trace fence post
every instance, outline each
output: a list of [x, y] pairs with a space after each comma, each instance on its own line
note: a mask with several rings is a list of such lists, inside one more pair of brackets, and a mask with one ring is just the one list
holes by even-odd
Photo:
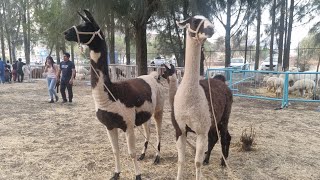
[[207, 69], [206, 72], [205, 79], [208, 79], [209, 77], [209, 69]]
[[227, 74], [229, 79], [229, 87], [231, 90], [232, 86], [232, 69], [225, 69], [227, 70]]
[[282, 108], [287, 107], [288, 107], [288, 92], [289, 80], [289, 76], [288, 72], [284, 72], [285, 74], [284, 84], [283, 95], [282, 106], [281, 106]]

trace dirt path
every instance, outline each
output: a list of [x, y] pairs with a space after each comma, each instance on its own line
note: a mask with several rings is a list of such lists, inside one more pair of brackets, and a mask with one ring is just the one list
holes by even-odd
[[[0, 85], [0, 179], [54, 179], [58, 180], [65, 179], [93, 179], [98, 180], [109, 179], [113, 173], [114, 165], [114, 160], [111, 147], [104, 127], [95, 117], [94, 107], [90, 87], [79, 81], [74, 88], [75, 96], [73, 104], [47, 103], [48, 95], [45, 81], [37, 81], [33, 83], [12, 84]], [[212, 154], [210, 165], [203, 167], [203, 173], [204, 179], [243, 179], [247, 180], [276, 179], [320, 179], [320, 112], [314, 111], [320, 104], [293, 104], [290, 108], [283, 110], [274, 110], [279, 104], [268, 101], [235, 98], [229, 128], [232, 138], [229, 160], [230, 171], [219, 166], [220, 160], [220, 145], [216, 145]], [[143, 179], [175, 179], [177, 168], [177, 157], [174, 134], [170, 119], [170, 109], [167, 100], [164, 115], [161, 164], [156, 166], [152, 165], [155, 151], [150, 145], [145, 160], [141, 162], [142, 175]], [[120, 153], [122, 170], [121, 179], [133, 179], [134, 175], [131, 161], [128, 157], [124, 133], [120, 133]], [[248, 152], [240, 151], [240, 138], [242, 131], [251, 125], [255, 128], [256, 136], [254, 151]], [[186, 179], [194, 179], [194, 154], [188, 147]], [[143, 145], [143, 136], [136, 130], [137, 140], [137, 151], [141, 152]], [[151, 144], [156, 144], [155, 128], [152, 124]], [[194, 135], [190, 135], [189, 139], [194, 140]]]

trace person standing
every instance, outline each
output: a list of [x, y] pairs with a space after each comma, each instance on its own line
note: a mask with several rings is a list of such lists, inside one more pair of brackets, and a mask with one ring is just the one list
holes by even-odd
[[7, 60], [6, 67], [9, 74], [9, 80], [8, 78], [9, 82], [11, 82], [12, 78], [12, 66], [9, 61], [10, 60]]
[[17, 62], [18, 61], [14, 60], [14, 64], [12, 66], [12, 73], [13, 81], [15, 82], [17, 78]]
[[59, 98], [55, 90], [55, 86], [57, 81], [57, 74], [59, 70], [59, 68], [55, 63], [52, 57], [50, 56], [49, 55], [46, 59], [45, 63], [45, 67], [44, 71], [47, 75], [48, 90], [49, 92], [50, 99], [49, 103], [53, 103], [54, 102], [54, 98], [55, 96], [55, 101], [57, 102]]
[[21, 58], [18, 59], [17, 68], [18, 82], [23, 82], [24, 74], [24, 73], [22, 69], [23, 66], [26, 65], [24, 62], [23, 63]]
[[5, 73], [5, 61], [2, 61], [0, 57], [0, 82], [3, 84], [5, 81], [5, 75], [4, 77]]
[[[62, 103], [66, 103], [69, 100], [70, 104], [72, 102], [73, 96], [72, 85], [73, 87], [73, 81], [75, 77], [75, 66], [73, 62], [71, 61], [70, 60], [70, 54], [66, 52], [65, 51], [63, 58], [64, 61], [60, 63], [60, 68], [58, 74], [58, 79], [60, 79], [60, 88], [61, 95], [63, 100]], [[68, 93], [68, 100], [67, 99], [65, 91], [67, 87]], [[62, 73], [61, 78], [60, 77], [60, 73], [61, 75]]]

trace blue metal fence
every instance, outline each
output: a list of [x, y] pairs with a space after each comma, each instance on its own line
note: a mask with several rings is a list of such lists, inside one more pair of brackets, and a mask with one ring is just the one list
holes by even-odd
[[[317, 85], [317, 80], [319, 83], [320, 76], [320, 72], [288, 72], [266, 71], [242, 70], [231, 68], [217, 68], [215, 69], [207, 69], [206, 74], [206, 78], [211, 77], [217, 74], [222, 74], [226, 76], [228, 86], [233, 92], [234, 96], [250, 98], [262, 99], [276, 101], [280, 101], [282, 108], [288, 106], [289, 102], [293, 101], [300, 102], [316, 102], [320, 103], [320, 100], [312, 99], [315, 91], [318, 96], [320, 93], [320, 91]], [[294, 94], [297, 90], [293, 91], [293, 94], [288, 90], [292, 89], [294, 90], [291, 83], [293, 83], [299, 80], [303, 80], [304, 79], [310, 79], [314, 81], [316, 86], [313, 92], [308, 92], [308, 97], [300, 96]], [[282, 79], [283, 83], [280, 87], [281, 88], [281, 92], [279, 96], [276, 95], [277, 90], [273, 93], [267, 90], [267, 86], [266, 81], [269, 77], [277, 77]], [[306, 89], [301, 90], [305, 93]]]

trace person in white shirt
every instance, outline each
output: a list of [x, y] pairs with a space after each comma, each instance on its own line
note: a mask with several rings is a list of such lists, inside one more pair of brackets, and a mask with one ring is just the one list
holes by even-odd
[[44, 73], [46, 73], [47, 77], [48, 88], [50, 99], [49, 103], [54, 103], [54, 98], [55, 96], [55, 101], [57, 102], [59, 98], [58, 97], [57, 92], [56, 94], [55, 88], [57, 80], [57, 73], [59, 72], [59, 68], [55, 63], [52, 57], [50, 56], [49, 55], [46, 59]]

